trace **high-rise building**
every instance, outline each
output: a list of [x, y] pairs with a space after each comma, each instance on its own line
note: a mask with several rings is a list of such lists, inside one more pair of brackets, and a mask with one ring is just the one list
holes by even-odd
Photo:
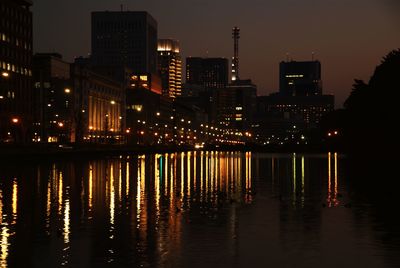
[[208, 88], [225, 88], [228, 84], [229, 76], [228, 59], [224, 58], [207, 58], [191, 57], [186, 58], [186, 83], [191, 84], [202, 85]]
[[180, 49], [179, 42], [175, 40], [169, 39], [158, 39], [158, 63], [162, 84], [162, 95], [170, 97], [174, 99], [182, 94], [182, 62], [180, 54]]
[[32, 131], [32, 122], [33, 118], [32, 113], [32, 72], [31, 68], [32, 60], [32, 14], [30, 10], [32, 3], [30, 0], [2, 0], [0, 3], [0, 16], [1, 20], [0, 27], [0, 122], [0, 142], [20, 142], [30, 140], [30, 136]]
[[321, 63], [318, 61], [306, 61], [302, 62], [292, 61], [286, 62], [280, 62], [280, 93], [285, 96], [303, 96], [322, 95], [321, 67]]
[[251, 80], [237, 80], [225, 88], [219, 90], [218, 99], [218, 111], [219, 123], [231, 129], [239, 130], [241, 131], [250, 129], [251, 124], [254, 113], [256, 109], [256, 103], [257, 87], [253, 84]]
[[238, 27], [234, 27], [232, 31], [232, 36], [234, 40], [234, 56], [232, 59], [232, 73], [231, 80], [234, 81], [238, 80], [240, 79], [239, 74], [239, 46], [240, 30]]
[[34, 140], [38, 142], [70, 142], [72, 139], [72, 131], [74, 115], [74, 91], [70, 77], [70, 63], [64, 61], [61, 55], [56, 53], [40, 53], [33, 56], [33, 74], [35, 94], [34, 109], [35, 122], [34, 125]]
[[103, 12], [92, 12], [92, 64], [105, 75], [121, 80], [122, 72], [123, 68], [129, 68], [135, 73], [140, 73], [157, 74], [157, 21], [147, 12], [122, 11], [116, 12], [105, 11]]

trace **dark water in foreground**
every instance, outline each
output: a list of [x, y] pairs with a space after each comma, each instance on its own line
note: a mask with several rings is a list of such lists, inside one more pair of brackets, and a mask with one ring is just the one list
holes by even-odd
[[367, 199], [358, 199], [358, 194], [349, 182], [349, 166], [346, 158], [334, 153], [321, 155], [202, 152], [132, 156], [105, 160], [89, 160], [50, 162], [38, 164], [23, 163], [2, 165], [0, 169], [0, 267], [250, 267], [400, 267], [400, 256], [399, 226], [395, 224], [396, 210], [380, 211]]

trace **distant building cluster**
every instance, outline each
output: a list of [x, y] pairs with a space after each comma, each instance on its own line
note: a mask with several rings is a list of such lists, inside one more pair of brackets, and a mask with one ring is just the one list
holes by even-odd
[[334, 97], [322, 94], [321, 65], [319, 61], [300, 62], [288, 61], [280, 63], [280, 91], [268, 96], [257, 96], [257, 86], [249, 79], [243, 79], [239, 75], [239, 46], [240, 30], [237, 26], [232, 29], [233, 45], [233, 59], [219, 58], [187, 57], [184, 65], [181, 55], [181, 43], [172, 39], [159, 39], [157, 22], [148, 12], [120, 11], [92, 12], [91, 51], [90, 57], [78, 57], [71, 63], [65, 61], [59, 53], [32, 53], [32, 14], [30, 10], [32, 3], [28, 0], [0, 1], [1, 22], [0, 27], [0, 143], [73, 143], [167, 145], [241, 144], [250, 143], [259, 144], [307, 142], [307, 133], [316, 127], [324, 114], [334, 109]]

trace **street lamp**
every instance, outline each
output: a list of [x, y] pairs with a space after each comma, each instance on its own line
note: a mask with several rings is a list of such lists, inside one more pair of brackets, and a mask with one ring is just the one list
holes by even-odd
[[66, 89], [65, 87], [64, 92], [67, 94], [71, 93], [71, 89], [67, 88]]
[[12, 118], [11, 122], [12, 120], [12, 123], [17, 124], [19, 123], [19, 119], [15, 117], [16, 118]]

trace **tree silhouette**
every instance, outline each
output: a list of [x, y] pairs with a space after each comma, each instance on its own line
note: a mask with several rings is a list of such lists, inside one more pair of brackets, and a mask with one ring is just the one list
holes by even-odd
[[397, 96], [400, 91], [400, 50], [394, 50], [384, 57], [381, 64], [376, 67], [375, 71], [368, 84], [360, 80], [356, 80], [351, 93], [344, 105], [346, 113], [346, 122], [344, 131], [349, 149], [385, 150], [389, 146], [398, 144], [397, 125], [398, 117], [400, 113], [397, 102]]

